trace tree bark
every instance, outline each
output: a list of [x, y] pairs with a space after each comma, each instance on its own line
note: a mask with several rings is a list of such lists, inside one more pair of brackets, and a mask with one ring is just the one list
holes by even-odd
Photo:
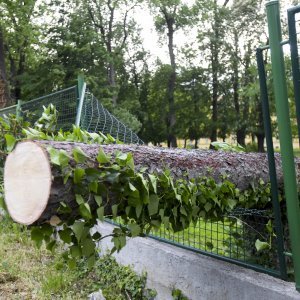
[[[90, 145], [78, 143], [49, 141], [25, 141], [19, 143], [13, 152], [9, 154], [6, 160], [4, 171], [4, 179], [5, 199], [10, 215], [18, 222], [24, 224], [43, 223], [56, 213], [61, 201], [65, 202], [72, 208], [77, 206], [73, 189], [73, 184], [69, 180], [65, 186], [60, 171], [51, 164], [47, 148], [52, 147], [59, 150], [64, 150], [71, 154], [75, 146], [80, 147], [95, 163], [96, 168], [98, 164], [96, 159], [100, 146], [106, 154], [114, 154], [117, 150], [126, 153], [132, 153], [137, 170], [146, 167], [148, 173], [161, 173], [167, 168], [175, 179], [187, 179], [198, 178], [202, 176], [212, 176], [216, 181], [220, 181], [222, 176], [227, 175], [229, 180], [241, 190], [247, 189], [261, 179], [265, 182], [269, 182], [268, 163], [266, 154], [256, 153], [243, 153], [203, 150], [170, 149], [154, 147], [129, 145]], [[280, 156], [276, 154], [276, 165], [279, 185], [282, 186], [283, 178], [281, 167]], [[300, 158], [295, 161], [298, 176], [300, 168]], [[106, 206], [109, 213], [114, 200], [112, 194], [109, 205]], [[24, 218], [24, 209], [29, 214]], [[84, 168], [84, 164], [80, 166]]]
[[10, 102], [9, 90], [6, 72], [5, 60], [4, 47], [4, 40], [2, 28], [0, 26], [0, 108], [2, 108], [8, 106], [9, 106]]
[[176, 75], [176, 63], [174, 49], [174, 34], [175, 30], [174, 28], [175, 24], [175, 20], [173, 15], [168, 13], [164, 6], [162, 9], [167, 26], [168, 32], [167, 31], [168, 39], [168, 45], [169, 55], [171, 67], [171, 72], [169, 78], [167, 90], [168, 107], [167, 126], [168, 135], [167, 137], [168, 147], [177, 147], [177, 141], [175, 133], [176, 117], [175, 102], [174, 95], [175, 91]]

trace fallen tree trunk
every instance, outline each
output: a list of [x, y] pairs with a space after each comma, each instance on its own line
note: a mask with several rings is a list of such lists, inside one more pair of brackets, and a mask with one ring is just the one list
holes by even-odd
[[[16, 221], [23, 224], [43, 223], [55, 215], [61, 201], [65, 202], [72, 208], [77, 206], [72, 184], [69, 180], [64, 186], [61, 174], [57, 174], [58, 170], [52, 166], [47, 148], [51, 147], [60, 150], [64, 150], [71, 154], [74, 147], [79, 147], [97, 164], [96, 158], [101, 147], [106, 154], [113, 154], [118, 150], [124, 153], [132, 152], [136, 168], [147, 167], [147, 173], [159, 173], [168, 168], [175, 178], [195, 178], [203, 176], [212, 176], [217, 182], [224, 175], [241, 190], [245, 190], [253, 183], [261, 179], [265, 182], [269, 182], [268, 164], [267, 155], [258, 153], [243, 153], [203, 150], [168, 149], [154, 147], [127, 145], [91, 145], [69, 142], [43, 141], [25, 141], [19, 143], [13, 152], [8, 155], [5, 165], [4, 174], [5, 201], [11, 217]], [[279, 185], [284, 181], [281, 168], [280, 156], [276, 154], [276, 164]], [[296, 166], [299, 171], [300, 160], [296, 160]]]

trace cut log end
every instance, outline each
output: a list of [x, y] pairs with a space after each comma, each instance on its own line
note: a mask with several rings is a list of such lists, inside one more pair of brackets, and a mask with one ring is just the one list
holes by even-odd
[[29, 225], [34, 223], [41, 216], [47, 205], [50, 194], [52, 179], [51, 169], [48, 156], [44, 149], [37, 144], [30, 141], [26, 141], [18, 144], [14, 150], [7, 157], [4, 169], [4, 180], [5, 202], [9, 213], [13, 220], [24, 225]]

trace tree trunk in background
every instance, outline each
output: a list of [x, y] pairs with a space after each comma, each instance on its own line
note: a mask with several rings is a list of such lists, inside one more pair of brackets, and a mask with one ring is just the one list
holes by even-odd
[[174, 95], [175, 91], [176, 75], [176, 64], [174, 50], [174, 26], [175, 22], [174, 17], [168, 14], [167, 11], [164, 11], [164, 14], [167, 25], [168, 31], [168, 45], [170, 61], [172, 70], [171, 71], [168, 83], [167, 92], [168, 103], [169, 109], [167, 119], [167, 132], [168, 136], [167, 139], [168, 143], [168, 147], [177, 147], [177, 142], [175, 132], [176, 119], [175, 102]]
[[264, 133], [260, 133], [262, 134], [256, 134], [257, 139], [258, 143], [258, 152], [263, 152], [261, 153], [265, 152], [264, 145], [264, 141], [265, 137]]
[[9, 88], [7, 78], [5, 62], [4, 45], [4, 39], [2, 29], [0, 26], [0, 108], [2, 108], [10, 105], [11, 101], [10, 102]]
[[[219, 21], [217, 2], [216, 0], [214, 2], [214, 30], [213, 37], [210, 43], [211, 58], [212, 78], [212, 110], [211, 129], [210, 138], [211, 142], [217, 141], [217, 137], [218, 107], [218, 103], [219, 81], [218, 77], [219, 75], [219, 64], [218, 45], [220, 36], [219, 35], [219, 25], [220, 19]], [[212, 146], [209, 147], [212, 148]]]

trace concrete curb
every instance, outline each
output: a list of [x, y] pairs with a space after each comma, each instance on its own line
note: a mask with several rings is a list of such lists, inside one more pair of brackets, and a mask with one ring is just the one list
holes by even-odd
[[[172, 300], [171, 292], [173, 288], [179, 289], [188, 297], [192, 300], [251, 300], [255, 299], [260, 300], [300, 300], [300, 294], [295, 289], [294, 283], [285, 282], [276, 278], [212, 258], [170, 245], [148, 238], [138, 238], [127, 240], [126, 247], [114, 255], [119, 263], [125, 265], [131, 265], [137, 273], [147, 272], [148, 284], [149, 288], [155, 288], [158, 293], [157, 299], [162, 300]], [[101, 234], [106, 235], [110, 233], [114, 227], [110, 224], [106, 223], [99, 223], [97, 229]], [[104, 239], [99, 246], [104, 250], [113, 248], [109, 239]]]

